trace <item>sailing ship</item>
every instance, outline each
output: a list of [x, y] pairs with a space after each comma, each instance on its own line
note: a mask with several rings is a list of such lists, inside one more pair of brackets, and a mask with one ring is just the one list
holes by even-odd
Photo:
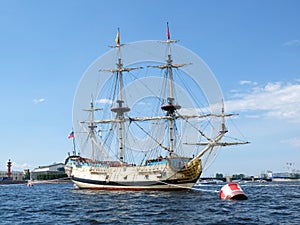
[[[118, 30], [114, 45], [110, 51], [98, 59], [89, 67], [81, 81], [74, 100], [73, 113], [74, 136], [79, 144], [81, 155], [71, 156], [67, 159], [66, 170], [71, 179], [79, 189], [124, 190], [176, 190], [184, 188], [192, 188], [199, 178], [205, 165], [214, 158], [220, 146], [243, 144], [249, 143], [244, 141], [238, 141], [232, 142], [222, 141], [228, 131], [224, 119], [234, 114], [225, 114], [223, 98], [217, 82], [209, 69], [197, 55], [177, 44], [177, 41], [170, 38], [169, 26], [167, 26], [167, 39], [163, 41], [145, 41], [126, 44], [120, 44], [120, 31]], [[205, 98], [207, 103], [198, 103]], [[198, 84], [202, 80], [205, 84]], [[174, 56], [177, 52], [179, 57]]]

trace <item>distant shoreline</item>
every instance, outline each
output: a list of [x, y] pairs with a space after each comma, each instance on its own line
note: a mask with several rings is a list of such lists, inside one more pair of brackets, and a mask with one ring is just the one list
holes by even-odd
[[25, 180], [20, 181], [18, 180], [2, 180], [4, 181], [0, 181], [0, 185], [4, 185], [15, 184], [24, 184], [28, 182]]
[[28, 186], [29, 186], [37, 184], [60, 184], [71, 183], [72, 181], [68, 178], [66, 179], [62, 179], [46, 180], [28, 180], [27, 182]]

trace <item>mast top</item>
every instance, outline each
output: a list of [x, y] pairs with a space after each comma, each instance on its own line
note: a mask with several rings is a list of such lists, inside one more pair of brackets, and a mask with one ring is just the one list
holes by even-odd
[[120, 30], [118, 27], [118, 29], [115, 40], [115, 45], [112, 45], [108, 47], [115, 48], [119, 48], [125, 44], [121, 44], [120, 41]]
[[166, 32], [167, 40], [163, 41], [160, 42], [165, 43], [169, 44], [172, 43], [176, 43], [179, 41], [177, 40], [172, 40], [171, 38], [169, 26], [169, 24], [167, 21], [167, 27]]
[[84, 111], [93, 112], [98, 111], [103, 109], [101, 108], [95, 108], [94, 105], [93, 99], [90, 104], [90, 108], [84, 109], [82, 110]]

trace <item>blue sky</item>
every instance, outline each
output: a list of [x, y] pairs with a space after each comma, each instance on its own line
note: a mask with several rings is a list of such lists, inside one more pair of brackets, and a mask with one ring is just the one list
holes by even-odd
[[132, 0], [125, 1], [117, 0], [112, 1], [70, 0], [32, 1], [2, 0], [0, 8], [0, 92], [1, 112], [0, 110], [1, 137], [0, 170], [5, 170], [7, 160], [11, 159], [14, 164], [13, 170], [20, 170], [57, 162], [63, 162], [68, 152], [72, 150], [72, 140], [66, 139], [72, 127], [72, 104], [76, 88], [85, 70], [95, 59], [109, 50], [107, 46], [113, 43], [117, 28], [121, 27], [123, 43], [141, 40], [158, 40], [165, 39], [165, 23], [169, 21], [172, 37], [180, 40], [180, 44], [192, 50], [206, 62], [215, 75], [222, 89], [227, 110], [240, 114], [239, 118], [232, 121], [233, 126], [238, 128], [247, 140], [251, 141], [251, 145], [223, 148], [213, 164], [205, 171], [204, 175], [213, 175], [219, 171], [225, 174], [242, 173], [256, 175], [265, 170], [285, 171], [287, 162], [293, 162], [296, 169], [300, 169], [300, 45], [299, 13], [300, 2], [291, 0], [215, 1], [166, 1], [154, 0], [150, 1]]

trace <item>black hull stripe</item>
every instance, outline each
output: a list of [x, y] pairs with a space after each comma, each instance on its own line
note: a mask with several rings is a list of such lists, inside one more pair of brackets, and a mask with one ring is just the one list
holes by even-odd
[[193, 180], [181, 181], [183, 180], [173, 180], [155, 181], [150, 181], [132, 182], [121, 182], [123, 183], [115, 182], [110, 182], [95, 180], [72, 177], [71, 180], [83, 183], [98, 185], [109, 186], [116, 186], [120, 187], [133, 186], [150, 186], [163, 185], [167, 185], [171, 184], [176, 185], [191, 183], [197, 183], [195, 182], [199, 179], [197, 178]]

